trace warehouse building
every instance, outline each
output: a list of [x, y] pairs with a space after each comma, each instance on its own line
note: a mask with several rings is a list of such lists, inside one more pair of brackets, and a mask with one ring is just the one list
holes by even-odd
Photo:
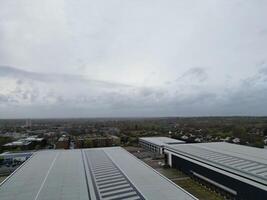
[[15, 150], [19, 148], [21, 150], [31, 150], [35, 149], [37, 145], [41, 147], [44, 147], [46, 144], [46, 140], [43, 138], [39, 138], [36, 136], [32, 136], [30, 137], [11, 142], [4, 145], [3, 146], [4, 149], [7, 150]]
[[4, 160], [22, 160], [24, 161], [31, 157], [32, 153], [33, 152], [20, 152], [16, 153], [10, 152], [5, 152], [1, 154], [0, 153], [0, 158], [2, 158]]
[[224, 192], [234, 199], [249, 199], [258, 200], [267, 199], [267, 150], [256, 148], [222, 142], [216, 142], [214, 143], [204, 143], [192, 144], [172, 145], [166, 146], [164, 151], [165, 155], [166, 163], [172, 167], [181, 170], [202, 182], [204, 182], [214, 188]]
[[40, 151], [36, 153], [30, 158], [17, 170], [0, 185], [0, 200], [52, 200], [56, 199], [73, 200], [77, 199], [82, 200], [135, 200], [139, 199], [142, 200], [146, 199], [151, 200], [191, 200], [195, 199], [194, 197], [154, 170], [120, 147], [112, 147], [108, 148], [100, 148], [76, 150], [50, 150]]
[[174, 139], [167, 137], [142, 137], [140, 138], [139, 139], [139, 145], [144, 148], [150, 151], [155, 152], [161, 154], [163, 154], [164, 146], [166, 145], [181, 144], [186, 143], [183, 141]]

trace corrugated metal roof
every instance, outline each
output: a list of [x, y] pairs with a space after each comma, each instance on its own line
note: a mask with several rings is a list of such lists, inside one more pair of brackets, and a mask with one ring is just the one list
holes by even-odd
[[41, 151], [37, 153], [31, 158], [3, 184], [0, 186], [0, 200], [42, 200], [55, 199], [74, 200], [72, 199], [88, 200], [88, 195], [84, 173], [81, 151], [77, 150], [69, 151]]
[[191, 200], [195, 198], [165, 178], [123, 149], [119, 147], [113, 147], [109, 148], [102, 148], [78, 150], [50, 150], [37, 152], [19, 169], [0, 186], [0, 200], [38, 200], [65, 199], [69, 200], [78, 199], [82, 200], [95, 199], [111, 200], [128, 199], [147, 199], [160, 200], [164, 199], [169, 200], [179, 199], [186, 200]]
[[126, 199], [136, 199], [143, 200], [144, 198], [140, 193], [130, 181], [124, 174], [113, 162], [107, 155], [104, 150], [91, 150], [85, 151], [86, 158], [91, 176], [93, 178], [92, 180], [97, 197], [105, 200], [121, 198]]
[[256, 148], [239, 145], [222, 142], [218, 142], [214, 143], [203, 143], [193, 144], [173, 145], [165, 147], [167, 150], [171, 150], [185, 156], [196, 160], [201, 162], [221, 169], [241, 176], [267, 186], [267, 153], [265, 150]]

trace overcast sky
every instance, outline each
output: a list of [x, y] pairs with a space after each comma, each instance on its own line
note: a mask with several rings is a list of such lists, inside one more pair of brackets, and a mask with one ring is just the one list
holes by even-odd
[[0, 0], [0, 118], [71, 117], [114, 117], [185, 116], [242, 115], [267, 115], [267, 0], [202, 0], [93, 0]]

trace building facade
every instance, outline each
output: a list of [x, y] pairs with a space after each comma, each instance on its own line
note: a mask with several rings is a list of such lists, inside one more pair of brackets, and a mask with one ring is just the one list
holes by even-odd
[[166, 146], [164, 151], [165, 155], [165, 162], [172, 167], [180, 170], [202, 182], [208, 185], [215, 190], [218, 190], [230, 198], [237, 199], [259, 200], [263, 199], [267, 199], [267, 154], [266, 150], [222, 142], [220, 143], [183, 144], [183, 145]]
[[164, 146], [168, 145], [177, 144], [181, 144], [186, 143], [183, 141], [174, 139], [167, 137], [143, 137], [139, 138], [139, 145], [143, 148], [156, 153], [159, 154], [163, 154], [164, 148]]

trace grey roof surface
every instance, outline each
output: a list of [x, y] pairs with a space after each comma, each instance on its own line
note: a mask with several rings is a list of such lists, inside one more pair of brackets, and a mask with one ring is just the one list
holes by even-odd
[[36, 153], [20, 168], [7, 179], [0, 187], [0, 200], [46, 200], [61, 199], [72, 200], [77, 199], [82, 200], [95, 199], [112, 200], [127, 199], [132, 200], [136, 199], [171, 200], [177, 199], [186, 200], [196, 199], [180, 188], [129, 153], [125, 150], [119, 147], [113, 147], [109, 148], [101, 148], [78, 150], [54, 150], [40, 151]]
[[183, 141], [167, 137], [142, 137], [138, 139], [144, 141], [157, 145], [158, 146], [163, 146], [169, 144], [175, 144], [186, 143]]
[[175, 145], [167, 146], [166, 149], [176, 152], [176, 153], [193, 159], [209, 165], [248, 179], [260, 184], [267, 190], [267, 151], [263, 149], [256, 148], [222, 142], [216, 142], [214, 143], [205, 143], [191, 144]]
[[81, 151], [77, 150], [69, 151], [56, 150], [54, 151], [41, 151], [37, 153], [29, 160], [5, 182], [0, 186], [0, 200], [44, 200], [59, 199], [74, 200], [72, 199], [88, 200], [88, 195], [81, 156]]

